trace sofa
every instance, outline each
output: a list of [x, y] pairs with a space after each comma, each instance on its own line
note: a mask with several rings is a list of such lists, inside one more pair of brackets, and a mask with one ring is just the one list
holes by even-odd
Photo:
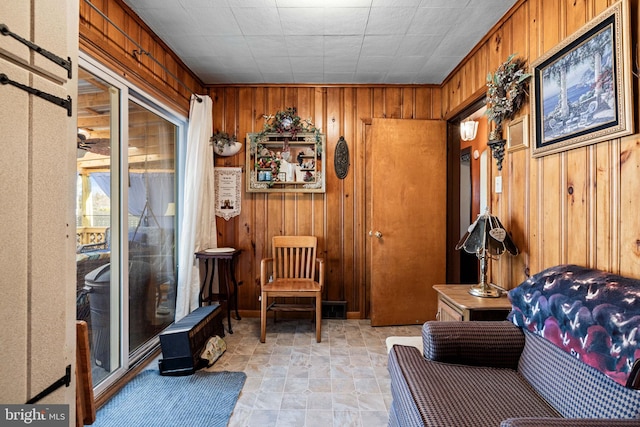
[[427, 322], [422, 327], [423, 354], [413, 346], [394, 345], [389, 351], [388, 368], [390, 374], [392, 401], [389, 413], [389, 426], [453, 426], [457, 427], [508, 426], [519, 427], [548, 426], [640, 426], [640, 281], [574, 265], [562, 265], [547, 269], [528, 279], [508, 294], [512, 305], [511, 313], [505, 321]]

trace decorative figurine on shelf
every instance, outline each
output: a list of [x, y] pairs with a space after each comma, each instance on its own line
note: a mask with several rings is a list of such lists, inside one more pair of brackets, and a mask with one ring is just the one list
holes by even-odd
[[295, 139], [298, 133], [309, 133], [314, 134], [319, 157], [321, 153], [321, 138], [320, 129], [315, 127], [311, 119], [302, 119], [297, 113], [296, 107], [289, 107], [282, 111], [278, 111], [274, 114], [267, 115], [263, 115], [265, 121], [262, 131], [254, 135], [250, 141], [250, 149], [253, 154], [256, 150], [266, 138], [268, 133], [277, 133], [284, 136], [283, 147], [283, 151], [289, 151], [289, 138]]

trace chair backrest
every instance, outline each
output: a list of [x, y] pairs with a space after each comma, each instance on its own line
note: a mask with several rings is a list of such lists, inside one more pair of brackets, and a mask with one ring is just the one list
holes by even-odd
[[300, 278], [315, 279], [315, 274], [317, 239], [315, 236], [274, 236], [272, 241], [273, 265], [273, 279], [280, 278]]

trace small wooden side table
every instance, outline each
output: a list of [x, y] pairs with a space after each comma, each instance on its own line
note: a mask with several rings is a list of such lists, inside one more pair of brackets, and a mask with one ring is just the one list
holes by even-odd
[[[242, 251], [238, 249], [230, 248], [217, 248], [216, 250], [202, 251], [195, 253], [196, 259], [204, 260], [205, 266], [205, 272], [199, 295], [199, 305], [201, 306], [205, 303], [209, 304], [215, 301], [225, 302], [227, 314], [229, 334], [233, 334], [231, 322], [231, 312], [230, 301], [232, 297], [230, 285], [233, 284], [233, 304], [235, 311], [235, 320], [241, 320], [238, 310], [238, 298], [237, 300], [238, 287], [242, 282], [238, 283], [235, 277], [235, 266], [237, 257]], [[219, 275], [219, 288], [218, 293], [213, 293], [213, 279], [215, 274], [216, 260], [218, 261]], [[209, 290], [205, 298], [205, 289]], [[211, 260], [211, 268], [209, 268], [209, 260]], [[220, 292], [224, 289], [225, 292]]]
[[441, 284], [433, 286], [438, 295], [438, 306], [437, 319], [443, 321], [497, 320], [505, 320], [511, 309], [511, 304], [505, 292], [501, 297], [495, 298], [484, 298], [471, 295], [468, 292], [472, 285], [453, 285]]

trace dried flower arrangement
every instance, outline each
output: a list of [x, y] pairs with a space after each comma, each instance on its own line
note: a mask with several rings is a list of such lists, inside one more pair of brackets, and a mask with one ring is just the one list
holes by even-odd
[[298, 133], [312, 133], [315, 135], [316, 145], [320, 150], [321, 146], [320, 129], [316, 128], [311, 119], [302, 119], [298, 116], [296, 107], [289, 107], [284, 110], [276, 112], [274, 115], [264, 115], [265, 121], [262, 131], [254, 136], [251, 141], [251, 149], [254, 153], [260, 141], [264, 140], [267, 133], [278, 133], [291, 138], [295, 138]]
[[495, 132], [494, 137], [489, 139], [495, 139], [495, 135], [500, 135], [503, 121], [512, 119], [523, 104], [527, 95], [527, 81], [532, 75], [525, 72], [526, 60], [522, 58], [516, 58], [516, 54], [511, 54], [504, 63], [499, 66], [495, 73], [488, 73], [487, 78], [487, 109], [485, 113], [488, 117], [488, 120], [495, 123]]

